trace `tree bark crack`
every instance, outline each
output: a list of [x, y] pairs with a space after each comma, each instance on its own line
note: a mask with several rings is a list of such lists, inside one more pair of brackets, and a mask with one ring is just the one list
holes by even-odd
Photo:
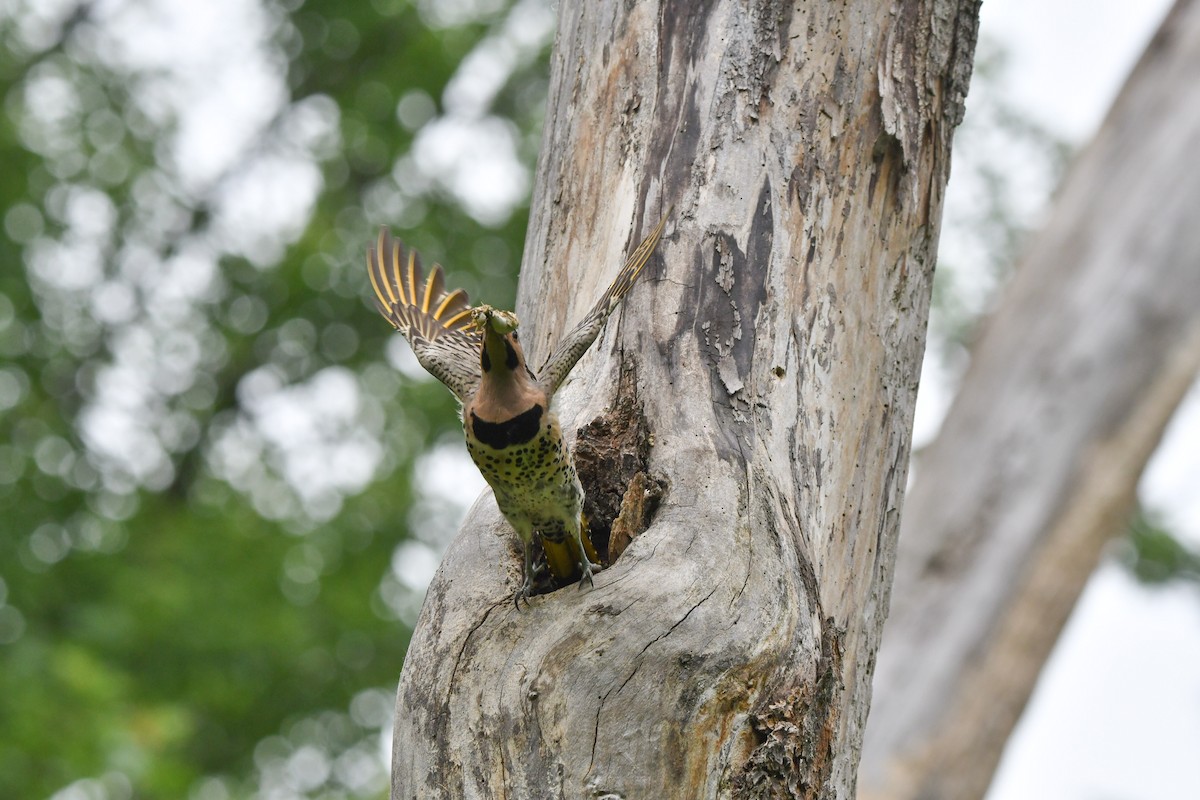
[[606, 693], [597, 707], [594, 722], [594, 727], [589, 762], [585, 775], [590, 774], [595, 764], [596, 746], [599, 739], [600, 718], [604, 705], [604, 701], [608, 698], [608, 693]]
[[749, 536], [749, 543], [747, 548], [747, 565], [742, 585], [730, 600], [730, 608], [733, 608], [738, 600], [744, 595], [748, 585], [752, 571], [754, 551], [753, 542], [753, 536]]
[[455, 659], [453, 668], [447, 686], [447, 701], [449, 693], [454, 689], [458, 667], [462, 662], [464, 653], [471, 640], [472, 636], [486, 623], [490, 615], [494, 610], [502, 605], [507, 605], [507, 599], [504, 602], [491, 605], [484, 613], [482, 617], [472, 626], [470, 630], [464, 638], [463, 642]]
[[[629, 682], [635, 676], [641, 665], [641, 658], [652, 645], [660, 641], [668, 636], [688, 619], [688, 617], [716, 592], [717, 587], [713, 587], [711, 591], [697, 602], [676, 622], [666, 631], [648, 642], [641, 650], [635, 658], [636, 663], [632, 671], [615, 691], [619, 694]], [[601, 700], [601, 709], [612, 691], [605, 694]]]

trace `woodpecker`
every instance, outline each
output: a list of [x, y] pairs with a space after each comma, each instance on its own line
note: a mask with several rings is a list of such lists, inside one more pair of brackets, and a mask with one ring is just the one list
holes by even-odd
[[583, 491], [551, 403], [555, 392], [596, 338], [611, 313], [628, 292], [658, 243], [667, 218], [666, 214], [629, 257], [615, 279], [584, 318], [561, 340], [536, 374], [528, 365], [518, 337], [518, 316], [486, 305], [471, 307], [464, 289], [446, 290], [442, 267], [436, 263], [425, 278], [417, 254], [382, 229], [375, 246], [367, 251], [369, 275], [380, 313], [406, 338], [422, 366], [449, 388], [459, 401], [468, 452], [494, 493], [499, 508], [518, 535], [524, 550], [523, 582], [514, 594], [514, 603], [527, 602], [534, 582], [531, 548], [535, 536], [540, 537], [550, 573], [562, 583], [580, 576], [579, 585], [592, 584], [593, 570], [600, 567], [582, 515]]

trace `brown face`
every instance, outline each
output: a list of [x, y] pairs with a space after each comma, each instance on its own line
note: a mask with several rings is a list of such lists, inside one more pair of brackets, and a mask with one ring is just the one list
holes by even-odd
[[512, 334], [500, 336], [489, 330], [485, 338], [484, 345], [481, 349], [481, 367], [484, 373], [490, 375], [493, 369], [502, 365], [505, 371], [514, 372], [520, 367], [522, 360], [516, 337]]
[[523, 373], [532, 379], [536, 378], [527, 365], [516, 329], [501, 336], [489, 328], [486, 333], [480, 357], [481, 368], [484, 374], [496, 377]]
[[524, 444], [533, 438], [541, 428], [543, 415], [547, 409], [547, 399], [543, 390], [537, 387], [535, 378], [527, 367], [517, 334], [513, 331], [502, 335], [488, 327], [480, 356], [483, 375], [477, 395], [465, 410], [464, 419], [475, 439], [495, 449], [501, 449], [516, 444]]

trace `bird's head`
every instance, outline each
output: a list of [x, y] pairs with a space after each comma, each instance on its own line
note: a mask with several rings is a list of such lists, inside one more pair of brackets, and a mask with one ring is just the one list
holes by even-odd
[[497, 380], [517, 376], [522, 380], [526, 377], [532, 378], [532, 374], [528, 369], [517, 333], [520, 322], [515, 313], [496, 309], [487, 305], [482, 305], [472, 309], [471, 316], [473, 324], [484, 332], [484, 338], [480, 356], [483, 374]]

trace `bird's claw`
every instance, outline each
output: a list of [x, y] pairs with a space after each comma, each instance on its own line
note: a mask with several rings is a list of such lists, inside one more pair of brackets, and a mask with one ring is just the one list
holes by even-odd
[[530, 604], [531, 584], [529, 580], [525, 580], [519, 589], [513, 594], [514, 604], [517, 610], [520, 611], [520, 604], [523, 599], [527, 609]]
[[525, 599], [527, 609], [529, 604], [529, 599], [533, 586], [534, 565], [533, 564], [531, 550], [529, 541], [525, 539], [523, 549], [524, 561], [521, 587], [514, 594], [514, 603], [518, 611], [520, 611], [520, 600]]
[[585, 582], [590, 587], [594, 588], [593, 575], [595, 571], [602, 569], [602, 565], [594, 564], [585, 556], [583, 560], [579, 565], [582, 576], [578, 584], [579, 589], [582, 590]]

